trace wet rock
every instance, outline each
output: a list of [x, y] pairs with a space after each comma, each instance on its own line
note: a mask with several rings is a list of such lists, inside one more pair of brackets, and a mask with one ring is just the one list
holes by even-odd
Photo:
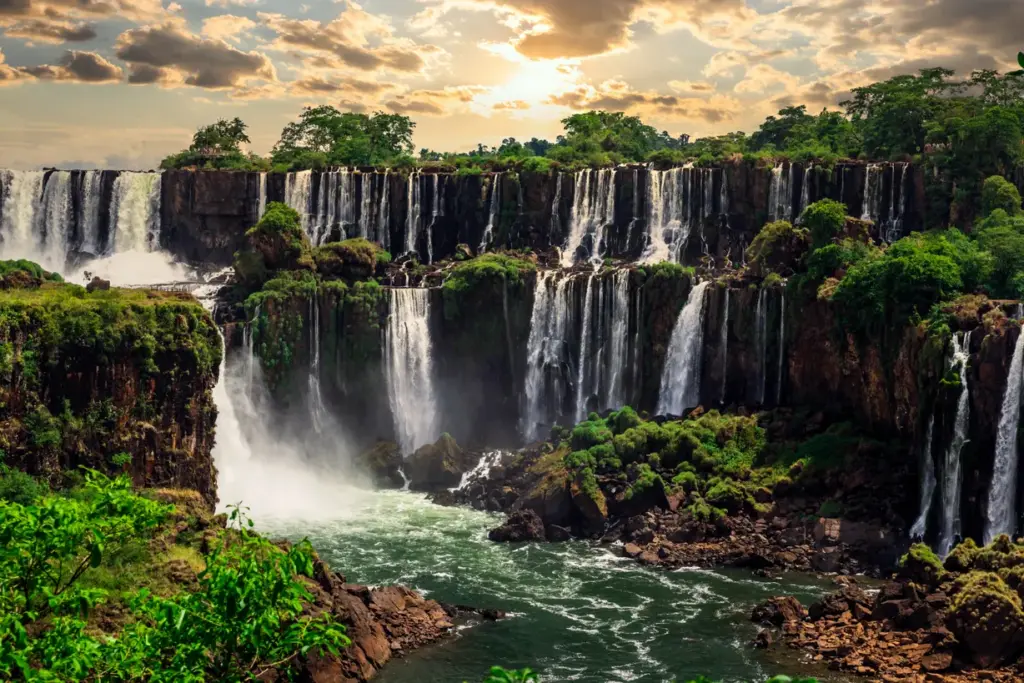
[[569, 529], [565, 527], [556, 525], [548, 525], [546, 528], [547, 541], [558, 543], [563, 542], [567, 542], [571, 540], [571, 533]]
[[1024, 647], [1024, 615], [1019, 597], [995, 574], [983, 571], [970, 574], [953, 602], [947, 625], [966, 648], [975, 664], [982, 667], [997, 666], [1017, 656]]
[[401, 489], [404, 485], [404, 480], [399, 469], [404, 465], [401, 450], [395, 442], [380, 442], [372, 448], [359, 455], [356, 459], [357, 466], [369, 475], [374, 485], [382, 489]]
[[624, 544], [623, 550], [626, 556], [633, 558], [639, 557], [643, 551], [641, 547], [635, 544], [631, 543]]
[[520, 510], [511, 514], [505, 524], [489, 532], [489, 539], [496, 542], [512, 542], [543, 541], [547, 539], [543, 522], [539, 516], [531, 510]]
[[768, 649], [774, 643], [774, 639], [771, 633], [768, 629], [763, 629], [755, 636], [754, 643], [754, 647], [760, 649]]
[[755, 607], [751, 615], [751, 621], [756, 623], [769, 624], [781, 627], [784, 623], [804, 620], [808, 615], [807, 611], [795, 597], [775, 597]]
[[90, 282], [86, 286], [87, 292], [91, 293], [97, 291], [106, 291], [110, 290], [111, 284], [109, 280], [105, 280], [95, 275]]
[[457, 486], [461, 481], [462, 475], [475, 465], [474, 458], [462, 450], [450, 435], [444, 434], [435, 444], [422, 447], [406, 459], [404, 468], [407, 476], [411, 482], [410, 489], [415, 491], [432, 492]]
[[589, 487], [583, 472], [572, 482], [571, 489], [572, 502], [581, 518], [581, 526], [584, 534], [589, 536], [603, 533], [606, 528], [608, 520], [608, 509], [605, 497], [601, 490], [591, 483]]

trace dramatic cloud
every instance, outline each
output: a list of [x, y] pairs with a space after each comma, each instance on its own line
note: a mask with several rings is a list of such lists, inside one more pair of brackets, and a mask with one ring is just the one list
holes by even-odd
[[406, 115], [418, 114], [422, 115], [439, 116], [451, 114], [465, 110], [476, 97], [486, 92], [488, 88], [472, 86], [462, 86], [458, 87], [449, 87], [439, 90], [417, 90], [394, 98], [385, 103], [386, 107], [394, 113]]
[[234, 42], [239, 42], [240, 38], [257, 26], [256, 22], [246, 17], [231, 15], [221, 15], [204, 19], [201, 34], [210, 39]]
[[718, 95], [707, 98], [687, 98], [651, 91], [633, 90], [626, 81], [606, 81], [596, 87], [584, 85], [576, 89], [551, 98], [551, 103], [577, 110], [599, 109], [613, 111], [619, 111], [646, 116], [668, 117], [708, 123], [721, 123], [733, 119], [741, 109], [740, 102], [733, 98]]
[[43, 18], [54, 20], [81, 18], [116, 17], [133, 21], [143, 21], [166, 17], [167, 13], [160, 0], [0, 0], [0, 21], [9, 20], [13, 18]]
[[120, 35], [116, 43], [116, 55], [131, 66], [131, 83], [174, 82], [179, 78], [184, 84], [203, 88], [220, 89], [237, 87], [249, 80], [277, 81], [276, 72], [270, 60], [264, 55], [257, 52], [244, 52], [220, 40], [204, 39], [189, 33], [173, 23], [130, 30]]
[[291, 83], [291, 88], [294, 93], [301, 95], [318, 95], [323, 96], [345, 94], [352, 96], [375, 96], [385, 91], [393, 89], [394, 85], [372, 81], [368, 81], [352, 78], [325, 78], [318, 76], [307, 76]]
[[123, 70], [97, 54], [90, 52], [66, 51], [57, 65], [43, 65], [21, 68], [22, 71], [42, 80], [73, 81], [90, 83], [119, 82], [123, 76]]
[[6, 37], [19, 38], [29, 41], [59, 44], [66, 42], [82, 42], [91, 40], [97, 36], [96, 30], [92, 24], [61, 21], [53, 21], [45, 19], [30, 19], [11, 24], [2, 31]]
[[297, 55], [311, 66], [336, 69], [349, 68], [364, 71], [386, 70], [403, 73], [420, 73], [426, 69], [429, 62], [444, 54], [444, 50], [436, 46], [415, 44], [411, 41], [394, 37], [393, 28], [386, 18], [367, 13], [358, 4], [346, 2], [346, 9], [335, 19], [328, 23], [290, 18], [280, 14], [262, 13], [258, 17], [278, 35], [271, 48]]
[[6, 64], [6, 59], [2, 50], [0, 50], [0, 87], [7, 85], [12, 85], [31, 78], [30, 76]]
[[669, 87], [677, 92], [688, 94], [709, 94], [715, 91], [716, 88], [714, 84], [706, 81], [683, 81], [673, 80], [668, 83]]

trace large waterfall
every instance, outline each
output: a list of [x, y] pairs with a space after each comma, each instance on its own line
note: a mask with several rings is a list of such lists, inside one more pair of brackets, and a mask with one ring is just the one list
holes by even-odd
[[551, 406], [560, 406], [564, 403], [567, 387], [564, 370], [569, 364], [568, 352], [571, 303], [570, 277], [562, 277], [555, 271], [541, 271], [537, 276], [527, 353], [528, 363], [524, 391], [524, 404], [520, 420], [520, 433], [526, 441], [534, 441], [545, 437], [544, 428], [552, 422]]
[[[910, 163], [895, 163], [893, 164], [870, 164], [866, 167], [861, 219], [871, 221], [876, 224], [880, 238], [887, 243], [895, 242], [903, 236], [904, 220], [906, 209], [906, 177]], [[885, 192], [887, 175], [889, 179], [888, 193]]]
[[793, 221], [793, 194], [794, 166], [791, 162], [787, 168], [785, 164], [779, 163], [773, 168], [770, 186], [769, 213], [771, 220], [776, 221], [784, 220]]
[[687, 410], [696, 407], [700, 401], [700, 388], [702, 365], [702, 351], [704, 316], [706, 295], [710, 282], [703, 282], [693, 287], [675, 326], [666, 358], [665, 368], [663, 373], [657, 412], [662, 415], [681, 415]]
[[421, 214], [421, 202], [420, 173], [410, 173], [407, 186], [407, 212], [405, 253], [413, 253], [417, 252], [417, 242], [422, 225]]
[[[479, 253], [485, 253], [492, 242], [494, 230], [498, 223], [501, 200], [501, 185], [503, 177], [501, 173], [497, 173], [492, 176], [490, 191], [488, 221], [480, 244], [478, 250]], [[556, 212], [560, 197], [560, 193], [561, 183], [559, 174], [557, 185], [556, 199], [554, 204]]]
[[393, 415], [397, 439], [403, 453], [410, 454], [418, 448], [437, 439], [437, 407], [433, 381], [433, 364], [430, 319], [429, 289], [397, 288], [390, 290], [390, 308], [385, 337], [385, 358], [389, 400]]
[[926, 430], [924, 444], [919, 465], [921, 472], [919, 516], [912, 527], [910, 534], [912, 539], [919, 538], [924, 539], [927, 533], [927, 526], [932, 507], [936, 485], [935, 464], [932, 449], [935, 418], [933, 414], [929, 419]]
[[298, 212], [303, 230], [308, 234], [310, 229], [310, 216], [313, 199], [312, 194], [312, 171], [301, 171], [287, 174], [285, 182], [285, 204]]
[[[29, 258], [50, 270], [63, 272], [76, 258], [76, 253], [99, 256], [121, 252], [146, 252], [159, 248], [161, 192], [161, 173], [78, 171], [1, 171], [0, 179], [0, 256], [7, 258]], [[113, 182], [108, 182], [109, 200], [104, 197], [104, 175]]]
[[599, 263], [605, 239], [604, 230], [615, 221], [615, 180], [616, 174], [614, 168], [601, 170], [586, 170], [576, 173], [569, 235], [563, 250], [562, 263], [563, 267], [570, 267], [576, 262], [578, 253], [583, 248], [587, 253], [587, 260]]
[[762, 287], [758, 293], [755, 315], [755, 330], [758, 352], [758, 387], [756, 401], [757, 405], [764, 405], [766, 397], [768, 358], [768, 326], [767, 322], [768, 312], [768, 289]]
[[961, 452], [968, 438], [970, 398], [968, 380], [968, 368], [971, 333], [956, 333], [952, 339], [952, 355], [950, 368], [958, 371], [962, 388], [958, 402], [953, 436], [946, 453], [943, 470], [941, 526], [938, 551], [942, 557], [947, 556], [960, 532], [960, 509], [962, 474]]
[[603, 409], [619, 409], [626, 404], [625, 380], [629, 359], [629, 325], [630, 305], [629, 294], [630, 270], [618, 270], [612, 278], [613, 293], [610, 310], [611, 328], [610, 350], [606, 358], [602, 359], [602, 363], [607, 369], [608, 376], [607, 385], [607, 396]]
[[592, 274], [588, 277], [583, 312], [583, 320], [580, 333], [580, 349], [577, 362], [578, 368], [576, 386], [575, 415], [577, 423], [584, 421], [587, 416], [587, 399], [589, 395], [588, 386], [592, 379], [590, 371], [591, 363], [590, 347], [592, 336], [591, 321], [594, 285], [596, 274]]
[[259, 173], [257, 209], [257, 218], [261, 219], [265, 213], [267, 202], [267, 186], [268, 174], [264, 172]]
[[682, 262], [687, 245], [695, 228], [699, 231], [702, 243], [704, 239], [703, 228], [710, 217], [727, 210], [726, 181], [723, 171], [718, 203], [715, 207], [714, 178], [716, 169], [698, 168], [689, 165], [663, 171], [649, 170], [646, 195], [648, 232], [646, 245], [641, 260], [649, 264], [664, 261]]
[[877, 221], [881, 213], [881, 197], [884, 166], [880, 164], [868, 164], [865, 170], [865, 179], [864, 192], [862, 200], [862, 212], [861, 219], [866, 220]]
[[1014, 535], [1017, 525], [1018, 452], [1018, 431], [1020, 419], [1022, 384], [1024, 380], [1024, 331], [1018, 337], [1010, 368], [998, 427], [994, 466], [988, 501], [984, 538], [986, 545], [1001, 534]]

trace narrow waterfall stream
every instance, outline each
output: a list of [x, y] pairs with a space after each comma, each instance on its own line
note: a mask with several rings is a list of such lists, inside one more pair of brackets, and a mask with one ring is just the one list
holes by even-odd
[[602, 169], [600, 170], [585, 170], [576, 173], [569, 235], [563, 250], [562, 259], [562, 267], [570, 267], [576, 262], [578, 253], [589, 239], [588, 254], [586, 260], [596, 263], [600, 261], [602, 254], [601, 250], [604, 243], [604, 229], [614, 221], [615, 209], [615, 169]]
[[1024, 334], [1020, 334], [1016, 342], [1005, 390], [997, 434], [993, 472], [987, 507], [984, 541], [988, 544], [1002, 533], [1014, 537], [1018, 522], [1017, 505], [1018, 471], [1019, 467], [1018, 432], [1020, 420], [1022, 385], [1024, 381]]
[[939, 543], [937, 551], [941, 557], [947, 556], [960, 532], [960, 509], [962, 482], [962, 473], [961, 452], [967, 440], [970, 415], [970, 396], [968, 380], [968, 368], [971, 333], [955, 333], [951, 342], [952, 352], [950, 368], [958, 371], [962, 388], [958, 401], [953, 435], [946, 454], [943, 468], [941, 525]]
[[595, 273], [588, 276], [584, 303], [582, 323], [580, 330], [580, 345], [577, 363], [578, 369], [576, 383], [575, 420], [576, 424], [587, 419], [587, 409], [588, 385], [590, 380], [591, 352], [590, 346], [592, 337], [591, 322]]
[[397, 439], [403, 453], [407, 455], [437, 439], [437, 404], [434, 390], [432, 346], [430, 331], [430, 311], [429, 290], [414, 288], [395, 288], [390, 290], [390, 307], [385, 336], [385, 364], [389, 399], [395, 424]]
[[[478, 248], [478, 253], [483, 253], [487, 251], [493, 239], [493, 233], [498, 223], [501, 200], [501, 185], [503, 178], [503, 174], [497, 173], [492, 176], [489, 204], [488, 221], [480, 244]], [[560, 197], [556, 194], [555, 206], [557, 207]], [[561, 188], [560, 175], [557, 184], [559, 192]]]
[[657, 413], [661, 415], [682, 415], [689, 409], [696, 407], [700, 401], [700, 388], [702, 364], [702, 346], [706, 296], [710, 282], [703, 282], [693, 287], [675, 326], [667, 354], [664, 372], [662, 376], [660, 394]]
[[929, 417], [926, 429], [924, 445], [920, 456], [920, 493], [919, 516], [911, 528], [910, 535], [912, 539], [918, 538], [923, 539], [927, 536], [928, 522], [933, 504], [935, 490], [937, 485], [934, 456], [932, 451], [935, 425], [935, 419], [934, 414]]
[[520, 433], [527, 442], [542, 439], [553, 420], [552, 413], [564, 402], [567, 385], [564, 368], [568, 367], [570, 292], [571, 279], [567, 276], [559, 277], [556, 271], [542, 271], [537, 275], [527, 352], [527, 369], [524, 390], [524, 404], [520, 420]]

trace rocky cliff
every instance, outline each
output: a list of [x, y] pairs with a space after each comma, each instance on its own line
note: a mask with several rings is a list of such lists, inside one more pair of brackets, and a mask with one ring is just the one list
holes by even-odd
[[58, 484], [65, 474], [83, 466], [111, 473], [128, 471], [139, 486], [185, 488], [198, 490], [211, 509], [216, 500], [216, 474], [211, 455], [215, 431], [216, 410], [212, 397], [221, 356], [221, 340], [207, 312], [191, 297], [159, 292], [116, 290], [88, 292], [71, 284], [29, 282], [0, 289], [0, 402], [5, 407], [0, 422], [0, 447], [6, 454], [7, 463]]

